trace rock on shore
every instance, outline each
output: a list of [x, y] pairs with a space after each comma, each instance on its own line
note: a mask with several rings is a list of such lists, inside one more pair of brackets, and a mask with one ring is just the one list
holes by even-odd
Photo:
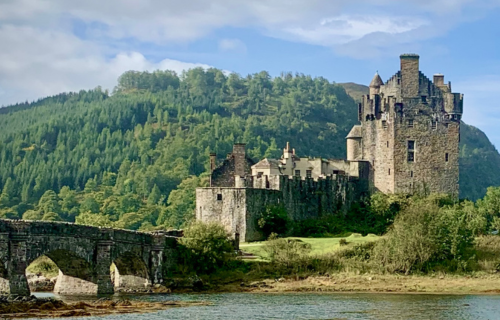
[[69, 304], [62, 301], [50, 298], [36, 298], [35, 296], [25, 297], [0, 296], [0, 318], [5, 318], [9, 319], [18, 318], [36, 318], [86, 316], [100, 316], [110, 314], [135, 313], [145, 313], [158, 311], [176, 307], [181, 307], [207, 305], [207, 303], [203, 302], [175, 301], [155, 302], [144, 302], [124, 300], [120, 300], [114, 301], [108, 298], [104, 298], [91, 302], [81, 302]]
[[32, 292], [52, 292], [56, 283], [57, 279], [57, 277], [50, 278], [50, 279], [40, 274], [26, 273], [27, 278], [29, 287]]

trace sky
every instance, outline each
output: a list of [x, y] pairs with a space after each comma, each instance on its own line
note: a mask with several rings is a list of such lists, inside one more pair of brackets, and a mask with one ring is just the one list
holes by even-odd
[[500, 145], [500, 52], [500, 0], [221, 0], [91, 0], [79, 1], [57, 0], [0, 0], [0, 106], [32, 100], [63, 92], [100, 87], [112, 90], [117, 79], [124, 71], [168, 69], [178, 72], [195, 67], [213, 67], [245, 75], [267, 70], [273, 77], [289, 71], [327, 78], [333, 82], [353, 82], [368, 85], [377, 70], [384, 81], [398, 71], [400, 53], [419, 53], [421, 70], [430, 78], [436, 73], [443, 73], [446, 81], [451, 81], [453, 91], [464, 93], [464, 121], [482, 129], [498, 149]]

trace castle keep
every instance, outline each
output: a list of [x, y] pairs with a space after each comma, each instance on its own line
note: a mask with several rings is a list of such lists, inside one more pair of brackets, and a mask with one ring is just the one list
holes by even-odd
[[387, 193], [411, 193], [417, 191], [436, 193], [446, 193], [458, 196], [459, 187], [458, 183], [459, 173], [458, 155], [459, 151], [459, 129], [463, 106], [463, 94], [451, 93], [451, 83], [445, 84], [443, 75], [437, 73], [432, 81], [419, 71], [419, 55], [405, 54], [401, 57], [401, 70], [384, 83], [377, 73], [370, 84], [370, 92], [359, 106], [359, 120], [361, 124], [353, 127], [347, 138], [347, 161], [364, 160], [370, 163], [370, 176], [369, 180], [371, 189]]
[[446, 193], [458, 197], [459, 167], [458, 163], [460, 122], [463, 109], [463, 95], [451, 92], [451, 83], [445, 84], [443, 75], [435, 74], [432, 81], [419, 71], [419, 55], [404, 54], [400, 56], [401, 69], [385, 83], [377, 73], [370, 84], [368, 93], [359, 105], [358, 114], [359, 125], [355, 125], [347, 136], [347, 160], [341, 160], [299, 157], [288, 143], [280, 159], [264, 159], [256, 164], [245, 154], [245, 144], [237, 144], [221, 165], [217, 166], [215, 153], [210, 155], [212, 171], [209, 188], [198, 188], [196, 192], [196, 219], [205, 222], [215, 221], [224, 225], [231, 234], [239, 234], [242, 241], [262, 240], [263, 236], [257, 225], [257, 221], [264, 210], [271, 205], [283, 205], [292, 221], [342, 213], [349, 209], [352, 203], [374, 192], [395, 193]]

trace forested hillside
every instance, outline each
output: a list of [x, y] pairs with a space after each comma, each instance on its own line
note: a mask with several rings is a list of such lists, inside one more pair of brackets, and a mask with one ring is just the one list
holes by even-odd
[[[500, 186], [500, 174], [496, 174], [500, 171], [500, 155], [488, 138], [482, 131], [475, 127], [466, 124], [462, 122], [461, 128], [460, 153], [460, 197], [469, 199], [474, 201], [483, 197], [486, 193], [486, 189], [490, 186]], [[359, 102], [363, 95], [369, 94], [369, 87], [363, 85], [352, 83], [342, 83], [341, 86], [345, 88], [346, 92]], [[464, 113], [467, 113], [467, 101], [465, 101], [464, 109]]]
[[231, 150], [234, 142], [245, 142], [250, 156], [256, 159], [277, 155], [288, 140], [303, 155], [330, 157], [345, 157], [345, 137], [355, 121], [357, 108], [354, 101], [341, 87], [321, 78], [313, 79], [307, 76], [286, 74], [272, 80], [266, 71], [243, 78], [234, 74], [226, 76], [219, 70], [192, 69], [180, 77], [169, 71], [149, 73], [128, 72], [121, 76], [112, 96], [100, 89], [60, 95], [3, 109], [0, 115], [0, 184], [3, 191], [0, 197], [0, 217], [74, 221], [136, 229], [150, 229], [155, 226], [178, 227], [191, 218], [194, 207], [194, 189], [206, 181], [203, 174], [207, 169], [209, 151], [216, 151], [221, 160]]
[[[266, 157], [277, 157], [286, 142], [290, 141], [301, 155], [345, 158], [345, 136], [356, 122], [357, 104], [340, 85], [333, 84], [322, 78], [287, 74], [272, 79], [266, 71], [243, 78], [235, 74], [227, 75], [216, 69], [193, 69], [179, 76], [170, 71], [144, 72], [127, 72], [120, 77], [112, 95], [98, 88], [77, 93], [66, 93], [32, 102], [0, 109], [0, 217], [72, 221], [96, 225], [148, 230], [158, 227], [179, 227], [193, 217], [195, 188], [206, 184], [209, 152], [216, 151], [221, 161], [236, 142], [246, 142], [248, 154], [256, 160]], [[500, 156], [481, 132], [473, 127], [463, 126], [462, 139], [462, 195], [474, 198], [482, 196], [487, 186], [500, 183], [492, 173], [500, 168]]]

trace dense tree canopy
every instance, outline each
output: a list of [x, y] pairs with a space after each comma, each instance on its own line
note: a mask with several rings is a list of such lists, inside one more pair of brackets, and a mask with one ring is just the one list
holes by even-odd
[[[215, 150], [220, 160], [231, 150], [234, 142], [246, 142], [248, 155], [255, 159], [279, 156], [281, 147], [289, 140], [301, 155], [345, 158], [345, 137], [357, 118], [356, 103], [341, 86], [320, 78], [287, 73], [273, 79], [266, 71], [244, 77], [214, 69], [197, 68], [178, 75], [171, 71], [141, 72], [128, 71], [120, 77], [112, 95], [98, 87], [94, 90], [63, 94], [0, 109], [0, 218], [17, 218], [72, 221], [88, 224], [146, 230], [163, 227], [179, 227], [193, 218], [194, 189], [205, 184], [209, 153]], [[489, 148], [490, 158], [478, 156], [490, 142], [471, 126], [461, 136], [468, 143], [461, 156], [468, 161], [488, 168], [490, 159], [499, 159], [496, 150]], [[483, 195], [487, 186], [475, 179], [466, 195], [474, 199]], [[492, 178], [487, 183], [500, 184]]]
[[215, 151], [222, 158], [229, 152], [234, 142], [245, 142], [250, 156], [257, 159], [267, 156], [278, 156], [280, 147], [290, 140], [302, 154], [314, 156], [341, 157], [345, 154], [344, 138], [355, 121], [356, 108], [354, 102], [342, 88], [322, 78], [288, 74], [272, 79], [266, 71], [245, 77], [234, 74], [226, 75], [218, 69], [204, 70], [200, 68], [191, 70], [179, 76], [170, 71], [142, 72], [127, 72], [121, 76], [112, 96], [100, 89], [58, 95], [29, 104], [22, 104], [2, 109], [0, 116], [0, 188], [0, 216], [12, 218], [21, 217], [73, 221], [138, 229], [149, 229], [159, 226], [178, 227], [192, 218], [194, 206], [194, 189], [207, 181], [202, 175], [207, 169], [209, 151]]

